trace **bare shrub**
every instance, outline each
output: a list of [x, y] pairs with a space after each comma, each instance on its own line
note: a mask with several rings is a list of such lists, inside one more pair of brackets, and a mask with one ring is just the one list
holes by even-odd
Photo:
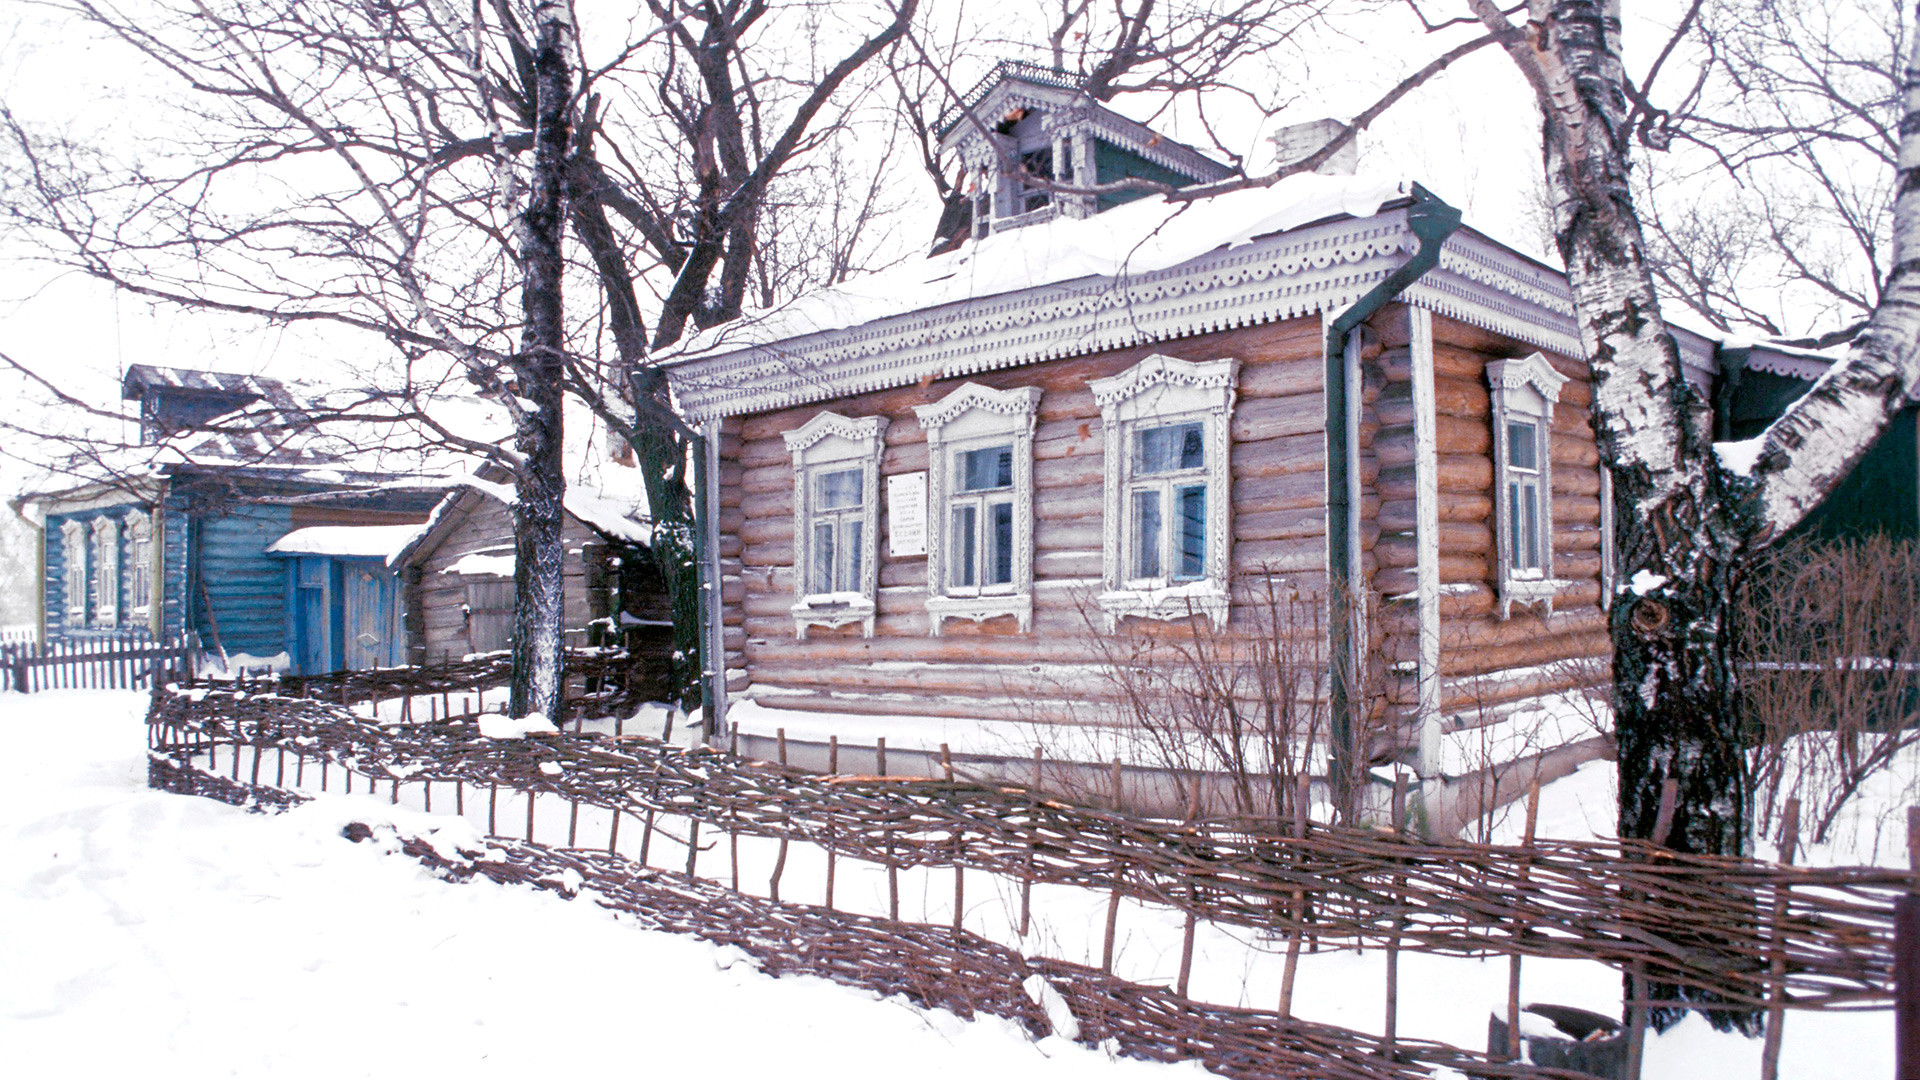
[[1105, 633], [1090, 615], [1087, 632], [1101, 684], [1082, 696], [1117, 730], [1127, 761], [1171, 775], [1189, 814], [1225, 815], [1285, 830], [1292, 820], [1302, 777], [1329, 782], [1336, 818], [1357, 824], [1363, 811], [1370, 756], [1382, 743], [1383, 711], [1375, 663], [1351, 677], [1347, 700], [1355, 702], [1353, 730], [1337, 731], [1329, 702], [1333, 676], [1326, 651], [1328, 606], [1323, 592], [1302, 590], [1285, 576], [1265, 574], [1240, 582], [1229, 624], [1221, 629], [1201, 615], [1168, 622], [1130, 621], [1114, 633]]
[[1763, 830], [1787, 797], [1799, 797], [1816, 842], [1824, 842], [1842, 808], [1872, 776], [1889, 768], [1920, 740], [1920, 565], [1916, 543], [1879, 538], [1847, 542], [1796, 542], [1766, 554], [1750, 578], [1735, 617], [1735, 654], [1751, 748], [1750, 765]]

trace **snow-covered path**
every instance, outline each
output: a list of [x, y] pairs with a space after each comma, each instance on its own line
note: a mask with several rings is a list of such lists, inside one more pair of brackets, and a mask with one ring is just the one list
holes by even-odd
[[72, 691], [0, 699], [0, 1050], [6, 1075], [22, 1077], [370, 1077], [634, 1075], [899, 1077], [906, 1062], [917, 1077], [1192, 1075], [1199, 1070], [1121, 1060], [1053, 1039], [1039, 1045], [1000, 1019], [967, 1022], [810, 978], [767, 979], [728, 950], [623, 924], [598, 906], [481, 882], [454, 887], [431, 878], [415, 862], [341, 839], [344, 821], [388, 819], [396, 810], [380, 801], [331, 797], [284, 815], [251, 815], [213, 802], [147, 790], [140, 694]]

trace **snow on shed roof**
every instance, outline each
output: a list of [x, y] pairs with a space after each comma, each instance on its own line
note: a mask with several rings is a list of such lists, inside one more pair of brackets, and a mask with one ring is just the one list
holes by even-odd
[[268, 554], [325, 555], [341, 557], [375, 557], [386, 559], [407, 545], [425, 526], [421, 524], [398, 525], [314, 526], [293, 530], [267, 547]]
[[1134, 276], [1179, 265], [1206, 253], [1332, 217], [1365, 217], [1410, 194], [1410, 183], [1392, 178], [1297, 174], [1264, 188], [1251, 188], [1178, 204], [1159, 196], [1141, 199], [1085, 219], [1063, 218], [994, 235], [932, 258], [912, 260], [805, 294], [780, 307], [749, 314], [690, 338], [672, 363], [720, 355], [945, 305], [1083, 278]]

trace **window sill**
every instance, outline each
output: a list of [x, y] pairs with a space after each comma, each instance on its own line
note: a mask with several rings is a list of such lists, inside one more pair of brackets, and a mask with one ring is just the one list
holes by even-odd
[[1209, 579], [1176, 586], [1153, 589], [1123, 589], [1104, 592], [1096, 600], [1105, 615], [1107, 632], [1114, 632], [1121, 618], [1136, 617], [1169, 620], [1203, 614], [1209, 617], [1217, 629], [1224, 628], [1229, 614], [1230, 600], [1227, 592], [1219, 582]]
[[926, 602], [932, 636], [940, 636], [943, 621], [950, 618], [968, 619], [978, 623], [987, 619], [1010, 614], [1016, 617], [1020, 633], [1029, 633], [1031, 628], [1032, 602], [1031, 594], [1003, 594], [972, 597], [930, 596]]
[[1551, 615], [1553, 602], [1560, 583], [1554, 579], [1542, 577], [1510, 578], [1504, 582], [1500, 602], [1500, 617], [1504, 620], [1510, 617], [1513, 604], [1543, 606], [1544, 614]]
[[801, 598], [789, 609], [795, 621], [796, 639], [805, 640], [808, 626], [819, 626], [832, 629], [858, 622], [862, 624], [864, 637], [873, 637], [876, 608], [874, 600], [859, 593], [811, 594]]

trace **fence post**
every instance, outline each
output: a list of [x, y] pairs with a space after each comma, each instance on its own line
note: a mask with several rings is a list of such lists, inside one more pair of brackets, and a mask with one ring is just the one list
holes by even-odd
[[[953, 931], [957, 937], [963, 930], [964, 898], [964, 852], [961, 829], [955, 828], [952, 839], [954, 875]], [[939, 747], [945, 782], [951, 787], [954, 782], [954, 770], [949, 745], [943, 742]], [[953, 793], [949, 789], [949, 798]]]
[[[1896, 1021], [1896, 1080], [1920, 1080], [1920, 894], [1911, 888], [1897, 900], [1895, 910], [1894, 972]], [[1920, 874], [1920, 806], [1908, 809], [1908, 839], [1910, 870]]]
[[[1526, 936], [1526, 927], [1516, 927], [1514, 934], [1516, 946], [1510, 958], [1508, 985], [1507, 1022], [1508, 1032], [1507, 1057], [1511, 1060], [1518, 1060], [1520, 1056], [1520, 1030], [1519, 1026], [1522, 956], [1517, 943]], [[1537, 780], [1529, 787], [1522, 846], [1530, 852], [1535, 840], [1539, 809], [1540, 787]], [[1523, 860], [1518, 870], [1520, 880], [1524, 883], [1528, 877], [1530, 863]]]
[[[899, 921], [899, 897], [898, 870], [893, 858], [892, 831], [888, 830], [884, 845], [884, 857], [888, 888], [888, 919]], [[888, 774], [888, 766], [886, 740], [884, 736], [876, 736], [876, 762], [878, 775], [884, 779]]]
[[[1303, 883], [1293, 890], [1291, 913], [1295, 926], [1289, 935], [1280, 996], [1277, 1012], [1283, 1020], [1291, 1018], [1291, 1004], [1306, 921], [1306, 891]], [[1308, 837], [1309, 821], [1310, 777], [1303, 772], [1298, 778], [1293, 808], [1293, 838], [1296, 844], [1296, 865], [1304, 865], [1304, 844]]]
[[[1110, 891], [1104, 929], [1101, 968], [1103, 972], [1111, 974], [1113, 967], [1113, 957], [1117, 928], [1117, 920], [1122, 891], [1123, 870], [1116, 869], [1114, 881]], [[1120, 814], [1123, 801], [1121, 761], [1116, 757], [1109, 766], [1111, 808], [1116, 817]]]
[[[1396, 1060], [1398, 989], [1398, 963], [1402, 917], [1399, 907], [1395, 904], [1391, 917], [1392, 929], [1386, 944], [1385, 981], [1385, 1010], [1382, 1048], [1388, 1060]], [[1404, 835], [1407, 782], [1406, 772], [1396, 772], [1391, 807], [1391, 825], [1396, 839]]]
[[[1645, 961], [1635, 961], [1631, 966], [1629, 989], [1631, 999], [1626, 1074], [1628, 1080], [1641, 1080], [1645, 1038], [1649, 1020], [1648, 985]], [[1669, 779], [1663, 783], [1652, 843], [1657, 847], [1664, 846], [1670, 832], [1677, 805], [1677, 780]]]
[[[827, 859], [825, 885], [825, 907], [832, 911], [834, 893], [836, 866], [834, 821], [830, 804], [825, 816], [826, 848]], [[837, 775], [838, 767], [839, 745], [837, 735], [830, 735], [828, 757], [828, 775]]]
[[[1785, 989], [1787, 946], [1783, 924], [1789, 911], [1789, 888], [1783, 880], [1776, 888], [1772, 906], [1772, 945], [1769, 969], [1768, 1006], [1761, 1069], [1762, 1080], [1777, 1080], [1785, 1009]], [[1783, 868], [1792, 867], [1798, 842], [1800, 803], [1798, 797], [1789, 797], [1784, 805], [1780, 847], [1780, 863]]]
[[[1030, 840], [1026, 854], [1026, 864], [1021, 883], [1021, 904], [1018, 934], [1023, 940], [1029, 934], [1031, 920], [1031, 897], [1037, 854], [1037, 842]], [[1042, 777], [1043, 748], [1036, 744], [1033, 753], [1033, 766], [1031, 796], [1037, 801], [1040, 797]]]
[[[776, 860], [770, 879], [770, 899], [775, 902], [779, 902], [779, 889], [789, 851], [789, 840], [787, 833], [790, 828], [790, 816], [783, 811], [782, 816], [782, 833], [779, 842]], [[784, 771], [789, 765], [786, 730], [783, 726], [776, 730], [777, 754], [778, 762], [783, 772], [783, 780], [786, 779]], [[791, 799], [791, 793], [787, 792], [787, 798]]]

